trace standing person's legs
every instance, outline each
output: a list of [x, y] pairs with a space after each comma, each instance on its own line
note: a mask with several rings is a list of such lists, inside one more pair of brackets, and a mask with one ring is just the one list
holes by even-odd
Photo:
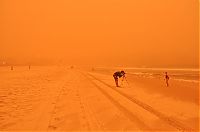
[[169, 86], [168, 79], [166, 79], [166, 83], [167, 87]]

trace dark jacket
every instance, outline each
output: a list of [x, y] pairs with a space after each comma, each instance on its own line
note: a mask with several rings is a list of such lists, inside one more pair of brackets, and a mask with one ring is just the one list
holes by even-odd
[[113, 77], [117, 78], [118, 76], [120, 78], [126, 74], [124, 73], [123, 73], [119, 71], [117, 73], [116, 71], [113, 75]]

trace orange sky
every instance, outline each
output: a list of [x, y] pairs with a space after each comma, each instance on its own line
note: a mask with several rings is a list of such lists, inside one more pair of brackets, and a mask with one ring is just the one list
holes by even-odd
[[198, 8], [198, 0], [0, 0], [0, 60], [11, 59], [17, 61], [32, 62], [43, 59], [64, 61], [70, 64], [105, 65], [137, 66], [170, 67], [198, 67]]

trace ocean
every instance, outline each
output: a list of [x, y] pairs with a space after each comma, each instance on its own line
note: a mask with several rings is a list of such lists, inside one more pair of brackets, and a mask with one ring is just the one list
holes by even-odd
[[178, 80], [181, 81], [198, 82], [199, 82], [199, 69], [183, 68], [141, 68], [123, 67], [117, 67], [109, 68], [101, 67], [97, 67], [94, 69], [96, 72], [100, 72], [106, 74], [112, 74], [116, 71], [124, 70], [127, 74], [136, 75], [136, 76], [152, 78], [163, 78], [165, 76], [165, 72], [167, 72], [170, 79]]
[[[128, 74], [142, 77], [153, 78], [162, 78], [165, 76], [165, 72], [168, 72], [168, 74], [171, 80], [172, 79], [181, 81], [198, 82], [199, 82], [199, 69], [179, 68], [144, 68], [126, 67], [94, 67], [90, 69], [87, 69], [87, 70], [104, 74], [112, 75], [114, 72], [118, 71], [123, 70]], [[61, 67], [55, 66], [33, 66], [32, 65], [31, 70], [38, 70], [47, 69], [52, 70], [56, 68], [61, 68]], [[15, 66], [14, 69], [14, 71], [19, 72], [28, 71], [28, 66]], [[0, 67], [0, 72], [1, 74], [6, 73], [4, 74], [9, 73], [11, 72], [10, 67], [6, 66], [4, 67]], [[68, 68], [70, 67], [64, 66], [63, 65], [62, 68]]]

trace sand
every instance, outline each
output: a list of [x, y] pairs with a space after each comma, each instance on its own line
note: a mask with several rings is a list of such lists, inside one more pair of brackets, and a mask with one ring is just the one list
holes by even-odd
[[170, 87], [166, 87], [163, 78], [148, 78], [131, 75], [127, 75], [128, 84], [125, 80], [120, 88], [116, 88], [114, 82], [112, 75], [99, 73], [95, 71], [87, 71], [75, 68], [71, 69], [67, 67], [31, 67], [31, 69], [24, 67], [18, 67], [12, 71], [7, 68], [1, 68], [0, 73], [1, 74], [0, 78], [1, 82], [0, 87], [0, 130], [3, 131], [140, 131], [167, 131], [190, 130], [198, 130], [199, 113], [199, 84], [194, 82], [183, 82], [172, 80], [170, 80]]

